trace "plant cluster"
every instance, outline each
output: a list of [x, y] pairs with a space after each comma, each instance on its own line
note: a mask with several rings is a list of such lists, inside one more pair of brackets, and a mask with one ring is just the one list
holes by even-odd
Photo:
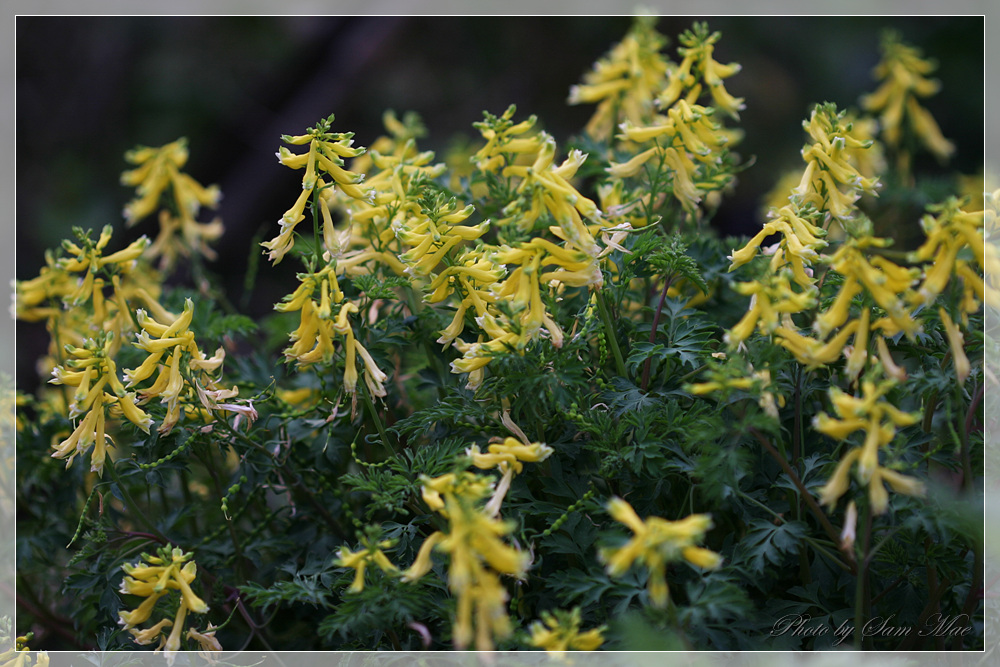
[[[18, 593], [27, 603], [20, 620], [52, 646], [165, 651], [384, 649], [821, 649], [845, 639], [832, 633], [775, 632], [779, 619], [795, 615], [822, 626], [854, 628], [847, 642], [871, 648], [983, 648], [981, 485], [983, 470], [984, 302], [996, 308], [996, 252], [988, 243], [999, 195], [926, 198], [911, 156], [924, 147], [943, 161], [954, 151], [919, 100], [937, 92], [932, 63], [894, 34], [885, 39], [877, 89], [852, 110], [818, 103], [805, 120], [801, 171], [777, 186], [760, 231], [748, 239], [719, 238], [710, 220], [750, 163], [739, 155], [739, 111], [750, 103], [725, 89], [742, 68], [715, 60], [721, 35], [699, 22], [681, 34], [674, 61], [652, 17], [637, 17], [628, 33], [570, 90], [568, 103], [595, 105], [583, 133], [564, 145], [513, 106], [473, 123], [479, 142], [441, 162], [418, 145], [425, 131], [416, 115], [384, 114], [386, 133], [363, 148], [329, 116], [298, 135], [283, 135], [277, 162], [303, 175], [263, 252], [271, 263], [296, 262], [301, 270], [271, 316], [255, 322], [216, 297], [208, 264], [223, 223], [198, 221], [221, 195], [185, 173], [187, 142], [130, 150], [122, 183], [137, 189], [124, 211], [129, 226], [156, 213], [160, 232], [112, 252], [115, 229], [76, 230], [33, 279], [16, 283], [16, 315], [45, 325], [52, 343], [37, 368], [52, 380], [34, 395], [17, 395]], [[874, 231], [895, 188], [925, 199], [921, 245], [902, 249]], [[960, 633], [917, 635], [936, 618], [963, 618]], [[892, 615], [907, 637], [866, 633], [871, 620]], [[193, 290], [167, 278], [185, 262], [199, 279]], [[71, 618], [72, 639], [50, 633]]]

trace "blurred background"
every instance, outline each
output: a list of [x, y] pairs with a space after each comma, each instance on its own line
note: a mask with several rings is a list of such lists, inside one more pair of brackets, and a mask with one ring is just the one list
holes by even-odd
[[[568, 89], [629, 29], [630, 17], [18, 17], [16, 21], [16, 278], [33, 278], [44, 263], [44, 251], [71, 235], [71, 227], [115, 226], [114, 250], [142, 234], [156, 235], [153, 217], [126, 231], [120, 211], [133, 192], [119, 184], [124, 152], [137, 144], [160, 145], [186, 135], [191, 155], [186, 171], [204, 184], [219, 184], [224, 196], [218, 213], [227, 227], [211, 270], [220, 275], [233, 303], [246, 303], [248, 316], [265, 315], [293, 283], [294, 263], [263, 267], [252, 295], [241, 294], [254, 234], [276, 235], [277, 221], [299, 192], [301, 174], [278, 165], [275, 155], [282, 133], [297, 134], [332, 112], [336, 114], [333, 131], [355, 131], [355, 145], [368, 146], [383, 132], [381, 117], [385, 109], [420, 113], [429, 133], [419, 146], [442, 154], [452, 142], [479, 138], [471, 123], [516, 103], [519, 119], [537, 113], [541, 126], [556, 137], [561, 151], [592, 115], [593, 105], [567, 106]], [[676, 35], [700, 19], [724, 34], [715, 51], [717, 61], [742, 63], [743, 71], [727, 81], [727, 89], [747, 102], [739, 124], [747, 134], [738, 152], [756, 159], [712, 223], [725, 235], [756, 231], [761, 200], [784, 170], [801, 166], [802, 122], [816, 102], [831, 101], [844, 109], [876, 86], [870, 72], [878, 60], [880, 31], [890, 27], [938, 61], [942, 92], [925, 102], [958, 152], [945, 170], [925, 155], [917, 169], [980, 174], [983, 163], [984, 18], [980, 17], [663, 17], [657, 29], [671, 40], [666, 52], [678, 62]], [[30, 391], [37, 380], [33, 362], [47, 343], [44, 326], [18, 324], [18, 386]]]

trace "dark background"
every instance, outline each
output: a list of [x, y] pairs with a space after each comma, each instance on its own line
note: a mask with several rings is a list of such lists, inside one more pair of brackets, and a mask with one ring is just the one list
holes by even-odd
[[[277, 233], [276, 222], [298, 193], [300, 174], [279, 165], [274, 155], [283, 133], [296, 134], [334, 111], [334, 131], [354, 131], [356, 145], [367, 146], [382, 133], [381, 116], [386, 108], [420, 113], [429, 132], [419, 146], [442, 153], [456, 135], [478, 138], [471, 124], [516, 102], [520, 119], [534, 113], [562, 147], [590, 118], [593, 105], [567, 106], [568, 89], [629, 29], [630, 17], [18, 17], [16, 21], [16, 179], [17, 279], [36, 276], [46, 248], [56, 246], [76, 225], [97, 230], [109, 223], [116, 226], [114, 250], [143, 233], [156, 236], [153, 217], [125, 232], [120, 211], [133, 193], [118, 183], [125, 151], [137, 144], [160, 145], [185, 135], [190, 141], [189, 173], [204, 184], [217, 183], [225, 194], [219, 212], [226, 226], [212, 270], [220, 274], [233, 301], [239, 303], [253, 235], [265, 228], [265, 241]], [[718, 61], [742, 63], [743, 71], [727, 81], [728, 91], [747, 100], [740, 125], [747, 132], [739, 153], [757, 158], [713, 222], [721, 232], [738, 234], [756, 230], [760, 200], [783, 170], [801, 165], [802, 122], [815, 102], [832, 101], [843, 109], [876, 87], [870, 71], [878, 60], [879, 32], [890, 26], [938, 61], [942, 92], [925, 103], [958, 149], [949, 168], [968, 174], [980, 173], [983, 161], [983, 19], [979, 17], [716, 17], [705, 19], [724, 34], [715, 51]], [[263, 266], [246, 314], [257, 316], [268, 312], [294, 281], [292, 261], [276, 267]], [[33, 362], [46, 343], [43, 327], [18, 324], [18, 385], [27, 390], [35, 382]], [[663, 17], [657, 28], [671, 39], [667, 53], [678, 62], [676, 35], [698, 18]], [[940, 169], [929, 159], [918, 166]]]

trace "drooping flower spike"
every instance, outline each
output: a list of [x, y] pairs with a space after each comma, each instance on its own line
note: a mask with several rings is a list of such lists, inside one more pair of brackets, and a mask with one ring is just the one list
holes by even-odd
[[[316, 126], [307, 130], [307, 134], [294, 136], [283, 135], [282, 140], [291, 145], [299, 146], [308, 144], [307, 153], [294, 153], [283, 145], [276, 154], [280, 163], [294, 169], [303, 169], [302, 189], [294, 204], [283, 215], [279, 222], [280, 232], [277, 237], [261, 244], [268, 251], [268, 259], [277, 264], [294, 245], [293, 233], [297, 224], [305, 218], [304, 212], [314, 193], [321, 193], [332, 187], [353, 198], [371, 201], [372, 193], [361, 186], [364, 176], [344, 168], [344, 158], [354, 158], [364, 153], [364, 147], [353, 148], [353, 133], [334, 133], [329, 130], [335, 117], [331, 114], [328, 118], [319, 121]], [[316, 203], [323, 221], [324, 229], [333, 229], [333, 222], [327, 201], [332, 193], [320, 196]]]
[[696, 546], [712, 526], [711, 517], [706, 514], [694, 514], [675, 522], [653, 516], [644, 521], [639, 518], [630, 504], [619, 498], [613, 498], [608, 504], [608, 513], [617, 521], [624, 524], [633, 531], [633, 537], [624, 545], [618, 548], [601, 550], [600, 556], [607, 566], [608, 574], [615, 577], [624, 575], [634, 563], [644, 564], [649, 572], [649, 592], [651, 603], [658, 608], [666, 607], [669, 595], [666, 575], [667, 564], [682, 560], [701, 568], [714, 569], [723, 563], [720, 555], [710, 550]]
[[[121, 593], [146, 598], [135, 610], [119, 612], [119, 623], [132, 634], [136, 642], [142, 644], [152, 643], [166, 627], [172, 627], [171, 632], [161, 646], [168, 658], [181, 648], [181, 639], [187, 612], [203, 614], [209, 611], [208, 605], [192, 591], [191, 585], [197, 576], [197, 567], [193, 559], [193, 553], [186, 553], [180, 548], [168, 545], [159, 549], [156, 556], [143, 553], [139, 562], [133, 565], [127, 563], [121, 566], [126, 573], [121, 586]], [[174, 621], [164, 619], [146, 630], [141, 630], [137, 627], [150, 619], [158, 601], [175, 590], [179, 592], [179, 603]]]

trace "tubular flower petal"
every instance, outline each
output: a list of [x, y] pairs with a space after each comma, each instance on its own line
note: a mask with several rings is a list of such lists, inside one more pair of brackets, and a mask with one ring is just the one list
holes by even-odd
[[[918, 415], [903, 412], [885, 400], [885, 395], [896, 381], [887, 378], [879, 384], [866, 380], [861, 382], [862, 396], [858, 397], [847, 395], [835, 387], [829, 392], [838, 418], [829, 417], [826, 413], [820, 413], [813, 421], [813, 428], [837, 440], [844, 440], [857, 431], [864, 431], [865, 435], [862, 446], [852, 448], [842, 457], [833, 474], [820, 492], [821, 503], [832, 508], [849, 487], [849, 471], [854, 463], [858, 463], [857, 476], [860, 483], [868, 486], [873, 508], [879, 514], [887, 509], [888, 499], [881, 479], [891, 479], [899, 483], [899, 489], [917, 489], [920, 483], [913, 479], [911, 485], [907, 486], [909, 478], [904, 478], [895, 473], [887, 474], [879, 462], [879, 451], [894, 439], [897, 427], [911, 426], [918, 421]], [[897, 491], [912, 495], [907, 491]]]
[[874, 76], [883, 82], [874, 93], [861, 97], [860, 104], [865, 110], [880, 114], [880, 119], [886, 141], [892, 148], [898, 148], [903, 140], [903, 127], [909, 127], [920, 142], [941, 162], [946, 161], [954, 151], [954, 145], [943, 137], [935, 121], [928, 111], [920, 106], [918, 98], [931, 96], [939, 91], [940, 83], [926, 77], [937, 67], [935, 62], [923, 58], [919, 50], [902, 42], [897, 32], [887, 31], [883, 37], [881, 46], [882, 59], [874, 70]]
[[[127, 573], [122, 583], [122, 592], [147, 598], [133, 611], [119, 611], [120, 622], [133, 636], [138, 644], [150, 643], [160, 636], [163, 629], [172, 626], [171, 633], [161, 647], [168, 653], [179, 650], [181, 635], [187, 613], [207, 613], [208, 605], [191, 591], [190, 584], [196, 579], [196, 566], [190, 553], [185, 553], [181, 549], [168, 545], [159, 549], [157, 557], [144, 553], [140, 562], [134, 565], [124, 564], [121, 568]], [[175, 589], [180, 592], [180, 598], [177, 613], [173, 621], [163, 619], [148, 629], [140, 630], [136, 627], [149, 619], [158, 600]], [[142, 560], [149, 564], [143, 566]]]
[[561, 656], [566, 650], [592, 651], [600, 647], [603, 642], [604, 625], [581, 633], [581, 613], [579, 607], [574, 607], [569, 613], [558, 609], [554, 613], [542, 612], [540, 621], [533, 622], [529, 629], [531, 633], [530, 645], [546, 650], [550, 655]]
[[376, 543], [372, 542], [366, 537], [361, 538], [362, 549], [356, 552], [352, 552], [342, 546], [338, 553], [338, 558], [334, 561], [334, 565], [355, 569], [356, 573], [354, 580], [347, 592], [356, 593], [362, 591], [364, 587], [364, 573], [367, 565], [373, 563], [384, 572], [390, 574], [397, 574], [398, 570], [385, 556], [381, 549], [392, 547], [393, 543], [388, 540]]
[[958, 327], [951, 319], [947, 312], [944, 308], [939, 308], [939, 314], [940, 318], [945, 328], [951, 352], [956, 375], [959, 386], [963, 385], [970, 372], [970, 363], [964, 349], [964, 337]]
[[430, 553], [433, 548], [449, 555], [448, 587], [457, 599], [456, 616], [453, 627], [453, 637], [457, 648], [462, 649], [475, 638], [477, 650], [492, 650], [494, 637], [505, 637], [511, 632], [506, 610], [507, 594], [497, 574], [510, 574], [521, 578], [528, 567], [528, 556], [504, 543], [501, 538], [513, 529], [512, 525], [487, 514], [477, 506], [490, 490], [489, 483], [482, 477], [466, 472], [433, 478], [424, 478], [424, 497], [434, 510], [442, 514], [449, 521], [447, 530], [434, 533], [424, 543], [415, 562], [404, 575], [404, 581], [412, 581], [424, 575], [430, 568]]
[[660, 52], [667, 42], [666, 38], [655, 30], [656, 17], [636, 16], [627, 35], [595, 64], [592, 70], [584, 76], [584, 83], [571, 87], [568, 104], [598, 104], [585, 129], [587, 133], [596, 140], [605, 140], [622, 120], [640, 123], [652, 116], [656, 94], [666, 86], [669, 65]]
[[609, 515], [632, 529], [634, 536], [624, 545], [616, 549], [603, 549], [600, 553], [601, 560], [606, 563], [608, 573], [613, 576], [621, 576], [636, 562], [644, 565], [650, 570], [649, 589], [651, 601], [656, 607], [666, 607], [668, 590], [665, 578], [665, 568], [668, 563], [683, 559], [698, 567], [717, 568], [723, 560], [717, 553], [695, 546], [712, 526], [711, 517], [706, 514], [697, 514], [678, 521], [670, 521], [657, 517], [650, 517], [645, 521], [641, 520], [629, 504], [620, 498], [613, 498], [608, 505]]
[[[282, 146], [277, 154], [280, 163], [294, 169], [303, 169], [302, 189], [295, 202], [283, 215], [279, 222], [280, 232], [277, 237], [260, 245], [269, 251], [268, 259], [276, 264], [294, 247], [293, 233], [295, 226], [303, 219], [306, 205], [315, 194], [314, 204], [319, 208], [314, 213], [324, 217], [324, 230], [328, 244], [333, 243], [332, 230], [332, 219], [327, 226], [326, 200], [330, 197], [321, 193], [333, 186], [351, 198], [369, 201], [373, 198], [375, 191], [358, 186], [364, 179], [364, 175], [341, 168], [345, 157], [356, 157], [364, 154], [365, 148], [353, 148], [353, 133], [336, 133], [329, 131], [334, 119], [332, 115], [320, 121], [304, 135], [281, 137], [285, 142], [294, 145], [309, 145], [305, 154], [296, 154]], [[327, 247], [327, 252], [333, 252], [334, 248]], [[321, 173], [325, 174], [329, 181], [323, 179]]]

